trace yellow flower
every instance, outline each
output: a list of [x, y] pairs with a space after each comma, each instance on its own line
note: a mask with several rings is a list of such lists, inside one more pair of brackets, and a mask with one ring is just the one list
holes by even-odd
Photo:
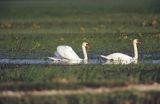
[[126, 39], [128, 38], [128, 37], [127, 35], [122, 38]]
[[96, 32], [98, 32], [99, 29], [96, 27], [95, 27], [92, 29]]
[[151, 23], [152, 27], [156, 27], [157, 25], [158, 24], [156, 19], [153, 19]]
[[85, 32], [85, 28], [82, 26], [80, 26], [80, 31], [81, 33]]
[[12, 23], [8, 21], [5, 21], [2, 25], [1, 23], [1, 27], [4, 28], [11, 28], [12, 27]]
[[62, 37], [61, 36], [60, 41], [64, 41], [64, 38]]
[[35, 42], [34, 44], [36, 44], [31, 48], [34, 49], [39, 48], [41, 46], [39, 42]]
[[9, 23], [5, 25], [8, 27], [6, 28], [11, 28], [13, 26], [11, 25], [13, 24]]
[[32, 28], [37, 29], [41, 28], [40, 27], [40, 25], [35, 23], [33, 23], [32, 26]]

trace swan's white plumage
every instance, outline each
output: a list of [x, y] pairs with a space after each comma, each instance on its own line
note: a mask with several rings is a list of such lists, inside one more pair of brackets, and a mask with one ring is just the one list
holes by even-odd
[[125, 64], [129, 64], [137, 60], [138, 60], [138, 56], [137, 43], [139, 43], [137, 39], [135, 39], [133, 40], [134, 52], [134, 57], [131, 57], [122, 53], [113, 53], [109, 55], [106, 56], [102, 55], [101, 56], [101, 57], [106, 59], [110, 61], [107, 62], [116, 61], [118, 63]]
[[127, 60], [125, 61], [129, 60], [133, 60], [133, 58], [127, 55], [120, 53], [115, 53], [111, 54], [107, 56], [101, 55], [101, 57], [102, 57], [109, 60], [113, 59], [116, 60]]
[[71, 47], [66, 45], [61, 45], [57, 47], [57, 51], [55, 53], [56, 58], [61, 59], [74, 60], [81, 60], [81, 58], [79, 58], [79, 57]]
[[54, 57], [47, 57], [50, 59], [56, 62], [63, 62], [67, 63], [65, 62], [70, 63], [81, 63], [83, 61], [87, 61], [88, 59], [86, 49], [87, 46], [88, 48], [88, 43], [87, 42], [83, 42], [82, 45], [82, 52], [83, 50], [84, 59], [81, 59], [75, 52], [72, 48], [72, 47], [65, 45], [63, 45], [57, 46], [57, 49], [54, 53]]
[[129, 64], [133, 62], [134, 61], [133, 58], [127, 55], [120, 53], [114, 53], [112, 54], [111, 54], [107, 56], [101, 55], [101, 57], [106, 59], [109, 60], [105, 62], [108, 64], [108, 63], [115, 64]]

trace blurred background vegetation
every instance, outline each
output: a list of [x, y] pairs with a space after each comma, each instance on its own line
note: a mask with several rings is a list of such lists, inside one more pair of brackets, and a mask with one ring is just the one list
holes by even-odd
[[0, 11], [1, 13], [0, 18], [16, 18], [14, 17], [23, 18], [27, 18], [32, 17], [30, 18], [46, 17], [50, 16], [52, 17], [71, 16], [83, 14], [88, 14], [86, 15], [93, 14], [98, 14], [96, 15], [103, 13], [103, 14], [112, 13], [159, 13], [160, 11], [160, 1], [158, 0], [113, 0], [59, 0], [34, 0], [1, 0], [0, 3]]

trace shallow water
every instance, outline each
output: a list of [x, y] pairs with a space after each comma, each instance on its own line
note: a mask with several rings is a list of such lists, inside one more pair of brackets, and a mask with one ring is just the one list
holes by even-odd
[[[65, 65], [80, 64], [119, 64], [121, 63], [114, 61], [116, 62], [111, 61], [111, 62], [101, 59], [97, 58], [93, 59], [89, 59], [88, 62], [79, 62], [73, 61], [67, 62], [69, 61], [65, 62], [55, 62], [49, 59], [44, 60], [46, 59], [0, 59], [0, 64], [23, 64], [21, 65], [26, 64], [42, 64], [47, 65], [52, 64]], [[160, 64], [160, 60], [139, 60], [138, 63], [145, 64]]]
[[51, 61], [50, 60], [36, 59], [0, 59], [0, 64], [51, 64]]
[[[0, 57], [0, 64], [46, 64], [44, 65], [52, 64], [65, 65], [80, 64], [120, 64], [122, 63], [117, 61], [112, 62], [114, 61], [106, 61], [106, 60], [101, 58], [100, 55], [97, 55], [89, 53], [89, 58], [91, 58], [87, 61], [89, 62], [82, 61], [84, 62], [78, 61], [69, 61], [61, 62], [59, 61], [55, 62], [51, 60], [46, 57], [39, 59], [35, 58], [37, 57], [27, 58], [10, 58]], [[152, 52], [152, 53], [147, 52], [145, 53], [139, 53], [139, 58], [138, 63], [143, 64], [160, 64], [160, 52]], [[132, 54], [131, 56], [133, 56]]]
[[160, 64], [160, 60], [145, 60], [139, 63], [150, 64]]

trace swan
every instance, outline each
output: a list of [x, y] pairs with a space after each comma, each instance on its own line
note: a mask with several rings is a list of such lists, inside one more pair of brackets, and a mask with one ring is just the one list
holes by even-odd
[[50, 59], [57, 62], [61, 61], [62, 62], [68, 62], [75, 63], [79, 63], [83, 61], [87, 61], [88, 59], [86, 48], [89, 48], [89, 44], [87, 42], [83, 42], [82, 45], [82, 49], [84, 57], [84, 59], [80, 58], [75, 52], [72, 48], [73, 47], [71, 47], [67, 45], [61, 45], [57, 46], [57, 49], [54, 54], [54, 57], [47, 57]]
[[137, 43], [141, 43], [137, 41], [139, 40], [138, 39], [134, 39], [133, 41], [134, 53], [134, 57], [131, 57], [125, 54], [121, 53], [113, 53], [109, 55], [105, 56], [104, 55], [100, 55], [101, 57], [108, 60], [107, 62], [115, 62], [116, 64], [120, 64], [118, 63], [123, 64], [129, 64], [133, 62], [137, 63], [138, 57]]

